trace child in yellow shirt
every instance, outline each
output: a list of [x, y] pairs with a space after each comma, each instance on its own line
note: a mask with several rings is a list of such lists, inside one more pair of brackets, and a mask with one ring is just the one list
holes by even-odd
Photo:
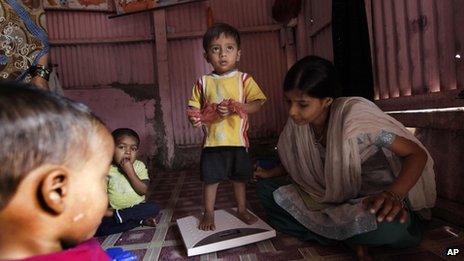
[[[214, 105], [219, 116], [212, 122], [202, 122], [200, 117], [190, 114], [189, 119], [193, 126], [198, 127], [202, 126], [205, 136], [201, 158], [201, 178], [204, 183], [203, 195], [204, 201], [204, 213], [198, 229], [207, 230], [215, 230], [214, 215], [214, 207], [217, 189], [219, 182], [227, 179], [231, 180], [233, 185], [237, 204], [238, 217], [247, 224], [253, 224], [258, 219], [246, 209], [246, 182], [250, 180], [252, 173], [252, 165], [247, 150], [249, 146], [247, 131], [249, 126], [247, 114], [256, 112], [260, 109], [266, 98], [262, 91], [250, 75], [237, 70], [236, 67], [241, 55], [239, 33], [235, 28], [227, 24], [219, 23], [209, 28], [203, 37], [204, 57], [213, 67], [214, 72], [203, 76], [195, 83], [188, 105], [190, 110], [204, 111], [206, 107]], [[231, 102], [242, 112], [240, 116], [237, 111], [228, 106]]]

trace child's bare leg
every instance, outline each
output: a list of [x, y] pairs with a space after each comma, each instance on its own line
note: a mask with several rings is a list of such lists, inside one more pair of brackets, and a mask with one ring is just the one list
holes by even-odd
[[246, 183], [242, 182], [240, 182], [232, 181], [233, 186], [234, 188], [234, 192], [237, 204], [237, 208], [238, 216], [242, 221], [249, 225], [253, 224], [258, 221], [257, 217], [250, 213], [246, 208]]
[[214, 215], [214, 207], [216, 196], [217, 188], [219, 183], [215, 183], [213, 184], [204, 184], [203, 191], [203, 195], [204, 207], [205, 207], [203, 215], [198, 228], [202, 230], [208, 231], [209, 230], [215, 230]]
[[114, 213], [114, 209], [110, 207], [106, 210], [106, 211], [104, 216], [107, 217], [113, 217]]

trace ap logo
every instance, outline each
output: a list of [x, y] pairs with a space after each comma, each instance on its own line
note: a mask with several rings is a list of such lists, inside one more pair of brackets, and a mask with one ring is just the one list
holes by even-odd
[[455, 248], [449, 248], [446, 252], [446, 256], [454, 256], [458, 255], [459, 251], [459, 249]]

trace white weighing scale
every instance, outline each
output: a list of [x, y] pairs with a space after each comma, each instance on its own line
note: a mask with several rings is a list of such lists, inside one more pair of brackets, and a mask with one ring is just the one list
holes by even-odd
[[248, 225], [235, 216], [235, 209], [228, 209], [226, 210], [217, 210], [214, 212], [215, 216], [215, 225], [216, 229], [213, 231], [205, 231], [198, 229], [199, 221], [199, 217], [195, 216], [190, 216], [178, 219], [177, 218], [177, 223], [187, 250], [187, 256], [191, 256], [203, 254], [241, 246], [252, 243], [268, 239], [276, 236], [276, 231], [258, 217], [258, 221], [252, 225]]

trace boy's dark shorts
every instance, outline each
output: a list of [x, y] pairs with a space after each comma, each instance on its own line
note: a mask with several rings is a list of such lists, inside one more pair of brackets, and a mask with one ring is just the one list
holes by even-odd
[[207, 184], [213, 184], [225, 180], [230, 180], [244, 182], [248, 182], [251, 178], [253, 171], [251, 160], [245, 147], [207, 147], [202, 150], [200, 163], [201, 175], [201, 180]]

